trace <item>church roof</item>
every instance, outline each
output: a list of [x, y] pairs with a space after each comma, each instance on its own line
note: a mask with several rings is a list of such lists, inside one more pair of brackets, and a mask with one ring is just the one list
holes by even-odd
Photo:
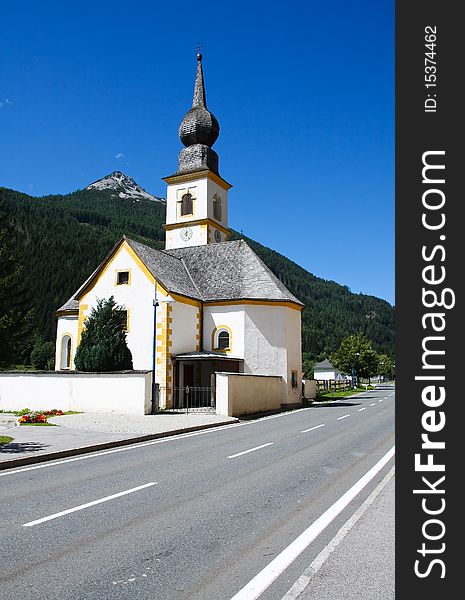
[[192, 298], [202, 300], [202, 296], [188, 272], [182, 260], [172, 255], [167, 251], [159, 251], [139, 242], [137, 242], [126, 237], [126, 240], [152, 274], [166, 290]]
[[244, 240], [210, 244], [203, 246], [190, 247], [159, 251], [139, 242], [124, 237], [113, 249], [106, 258], [80, 288], [76, 292], [57, 312], [77, 310], [79, 296], [99, 274], [122, 241], [127, 242], [157, 281], [170, 293], [174, 293], [205, 302], [213, 302], [237, 300], [287, 301], [303, 306], [302, 302], [297, 299], [260, 259]]
[[164, 251], [183, 260], [185, 266], [200, 292], [203, 300], [207, 302], [227, 300], [247, 299], [253, 300], [289, 301], [303, 305], [271, 271], [260, 259], [244, 240], [210, 244], [201, 246], [173, 249]]

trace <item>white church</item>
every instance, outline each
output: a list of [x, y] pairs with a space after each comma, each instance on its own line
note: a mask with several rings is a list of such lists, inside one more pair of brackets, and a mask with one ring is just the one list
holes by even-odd
[[198, 53], [193, 103], [180, 125], [179, 136], [184, 147], [179, 155], [177, 172], [163, 179], [167, 184], [165, 250], [160, 251], [126, 237], [120, 239], [101, 264], [57, 312], [56, 370], [74, 371], [74, 357], [87, 318], [99, 299], [113, 297], [127, 314], [127, 342], [132, 354], [134, 370], [155, 371], [155, 381], [164, 392], [160, 397], [161, 406], [170, 407], [174, 390], [191, 386], [211, 386], [212, 374], [221, 372], [280, 377], [284, 380], [287, 391], [284, 404], [297, 406], [301, 401], [301, 312], [303, 305], [264, 264], [244, 240], [229, 241], [228, 216], [228, 191], [232, 186], [219, 175], [217, 153], [211, 148], [219, 136], [219, 125], [212, 113], [207, 110], [201, 57]]

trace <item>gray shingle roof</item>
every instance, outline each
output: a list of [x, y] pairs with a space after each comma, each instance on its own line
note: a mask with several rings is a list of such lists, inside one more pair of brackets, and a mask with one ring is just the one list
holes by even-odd
[[166, 252], [182, 260], [200, 292], [204, 301], [213, 301], [247, 299], [281, 301], [290, 301], [303, 305], [284, 285], [259, 258], [243, 239], [229, 242], [217, 243], [200, 246], [167, 250]]
[[314, 365], [313, 369], [316, 370], [334, 370], [335, 368], [329, 361], [328, 359], [324, 359], [324, 360]]
[[[160, 251], [126, 237], [124, 238], [152, 274], [168, 292], [207, 302], [234, 300], [253, 300], [288, 301], [303, 305], [283, 284], [259, 258], [244, 240], [233, 241], [192, 247]], [[78, 310], [78, 296], [100, 272], [120, 242], [118, 242], [107, 257], [77, 291], [58, 311]]]
[[168, 291], [176, 293], [196, 299], [202, 300], [202, 295], [191, 278], [183, 263], [183, 261], [166, 251], [159, 251], [128, 238], [124, 238], [136, 253], [152, 274]]
[[64, 311], [78, 311], [79, 307], [79, 301], [75, 299], [75, 295], [74, 295], [69, 299], [59, 308], [57, 312]]

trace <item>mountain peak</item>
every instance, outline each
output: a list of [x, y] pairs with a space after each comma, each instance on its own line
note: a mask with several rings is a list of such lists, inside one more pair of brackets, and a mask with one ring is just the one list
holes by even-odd
[[154, 196], [145, 190], [131, 177], [119, 171], [115, 171], [92, 183], [85, 188], [89, 190], [93, 189], [102, 190], [113, 190], [115, 196], [122, 198], [131, 198], [137, 200], [144, 199], [159, 202], [165, 202], [164, 198]]

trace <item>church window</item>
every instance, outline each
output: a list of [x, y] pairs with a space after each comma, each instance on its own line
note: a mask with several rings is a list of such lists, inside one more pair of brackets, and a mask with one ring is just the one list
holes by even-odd
[[192, 215], [193, 213], [193, 199], [192, 195], [188, 192], [181, 197], [180, 205], [180, 212], [181, 216]]
[[216, 220], [221, 221], [222, 215], [222, 208], [221, 199], [216, 193], [213, 198], [213, 215]]
[[71, 361], [72, 343], [71, 336], [67, 334], [62, 337], [61, 344], [60, 365], [60, 369], [71, 369]]
[[232, 333], [230, 328], [226, 325], [218, 325], [212, 332], [211, 344], [212, 350], [227, 351], [232, 351]]
[[229, 349], [230, 345], [230, 335], [228, 331], [223, 330], [218, 333], [218, 349], [225, 350]]
[[119, 285], [129, 285], [130, 281], [130, 276], [129, 271], [117, 271], [116, 276], [116, 284]]

